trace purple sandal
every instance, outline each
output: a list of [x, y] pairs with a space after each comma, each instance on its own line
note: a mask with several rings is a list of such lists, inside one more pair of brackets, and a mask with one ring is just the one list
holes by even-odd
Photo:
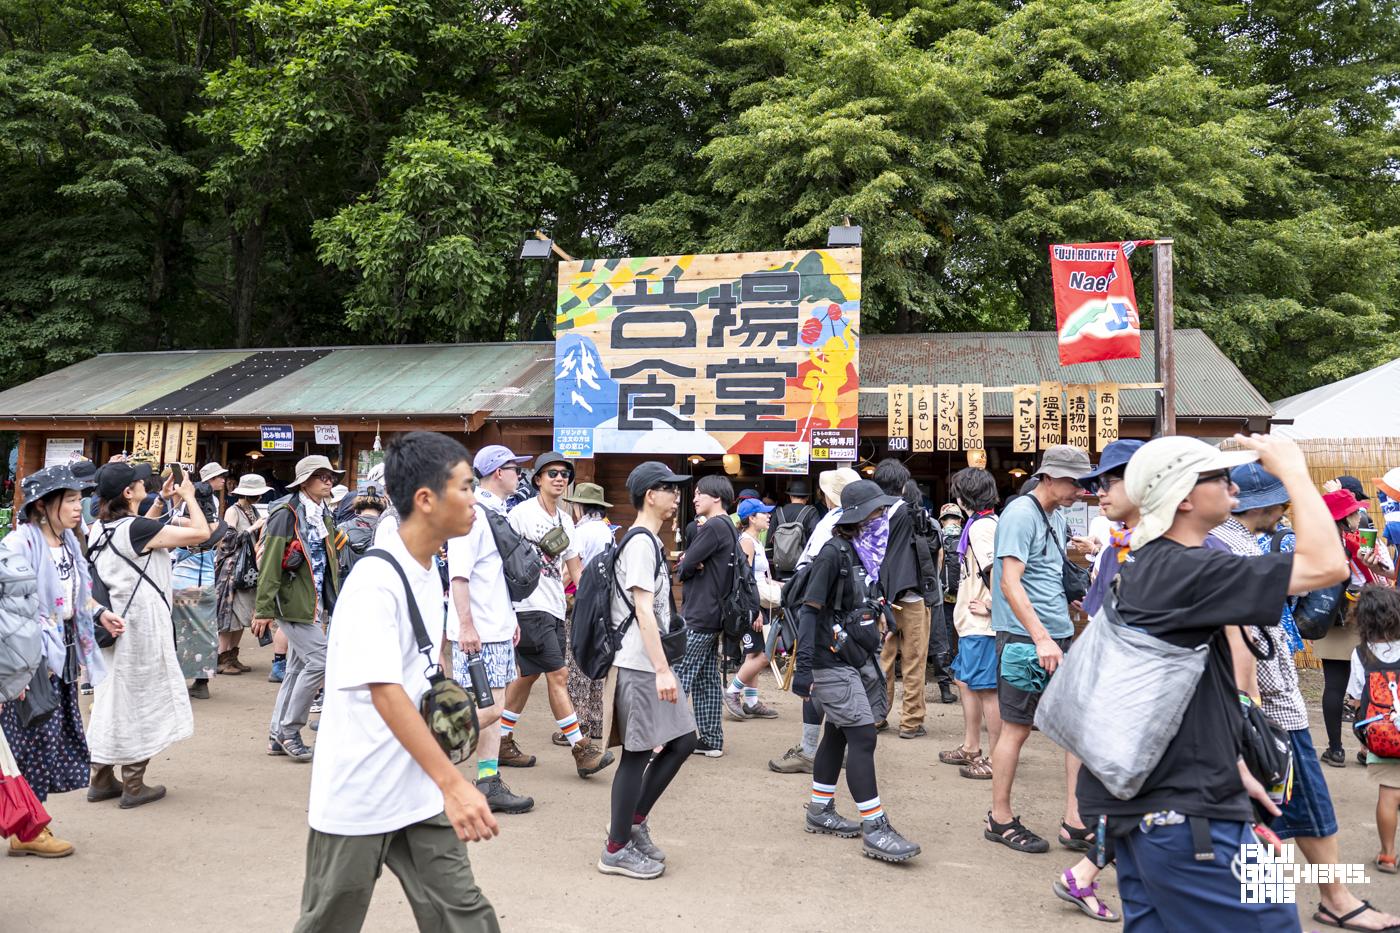
[[[1054, 880], [1053, 889], [1057, 897], [1075, 905], [1085, 914], [1098, 921], [1115, 923], [1121, 921], [1121, 917], [1111, 912], [1097, 894], [1098, 882], [1093, 882], [1086, 888], [1079, 887], [1071, 870], [1065, 869], [1062, 878]], [[1091, 908], [1085, 900], [1092, 896], [1099, 902], [1097, 911]]]

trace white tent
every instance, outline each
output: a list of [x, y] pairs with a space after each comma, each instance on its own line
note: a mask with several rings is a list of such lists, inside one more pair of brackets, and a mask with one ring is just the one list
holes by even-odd
[[1275, 413], [1270, 432], [1295, 439], [1400, 438], [1400, 357], [1376, 368], [1316, 389], [1273, 402]]

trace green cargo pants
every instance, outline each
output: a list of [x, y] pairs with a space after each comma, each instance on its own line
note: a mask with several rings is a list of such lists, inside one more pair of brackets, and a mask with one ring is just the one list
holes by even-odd
[[385, 864], [399, 879], [422, 933], [499, 933], [500, 927], [493, 907], [476, 885], [465, 845], [458, 837], [444, 813], [389, 833], [361, 836], [332, 835], [312, 829], [309, 833], [300, 919], [294, 933], [352, 933], [361, 929], [377, 881]]

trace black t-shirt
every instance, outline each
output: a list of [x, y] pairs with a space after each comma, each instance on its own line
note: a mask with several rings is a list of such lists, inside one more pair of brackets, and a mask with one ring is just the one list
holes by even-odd
[[131, 543], [135, 553], [139, 555], [154, 537], [167, 526], [163, 523], [154, 519], [139, 516], [132, 519], [130, 534]]
[[709, 519], [699, 527], [685, 551], [678, 568], [678, 575], [684, 583], [682, 606], [682, 613], [686, 626], [691, 630], [716, 633], [722, 629], [720, 610], [723, 594], [734, 585], [730, 563], [737, 545], [737, 532], [727, 515], [719, 515]]
[[1252, 820], [1251, 805], [1241, 783], [1237, 766], [1242, 718], [1228, 645], [1222, 629], [1228, 625], [1278, 625], [1291, 573], [1293, 553], [1248, 557], [1183, 545], [1162, 537], [1141, 547], [1119, 572], [1118, 609], [1124, 623], [1151, 633], [1177, 646], [1195, 647], [1209, 643], [1209, 658], [1177, 734], [1135, 798], [1116, 799], [1087, 768], [1080, 770], [1077, 792], [1081, 812], [1092, 815], [1137, 816], [1160, 810], [1174, 810], [1184, 815], [1235, 821]]
[[849, 543], [833, 535], [821, 548], [811, 562], [799, 614], [796, 667], [799, 672], [810, 669], [850, 666], [830, 649], [832, 627], [838, 609], [851, 609], [864, 594], [864, 569]]

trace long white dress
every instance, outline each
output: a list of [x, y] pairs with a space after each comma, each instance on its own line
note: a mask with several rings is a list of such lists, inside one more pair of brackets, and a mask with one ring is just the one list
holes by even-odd
[[[103, 684], [96, 687], [86, 735], [93, 763], [119, 765], [143, 762], [193, 733], [193, 717], [185, 681], [175, 649], [170, 608], [172, 565], [169, 552], [163, 548], [136, 555], [131, 542], [131, 518], [113, 521], [111, 543], [96, 556], [96, 572], [107, 585], [112, 609], [126, 620], [126, 628], [113, 647], [103, 649], [111, 673]], [[104, 536], [104, 524], [98, 521], [89, 532], [90, 547]], [[149, 581], [143, 580], [135, 567], [140, 567]]]

